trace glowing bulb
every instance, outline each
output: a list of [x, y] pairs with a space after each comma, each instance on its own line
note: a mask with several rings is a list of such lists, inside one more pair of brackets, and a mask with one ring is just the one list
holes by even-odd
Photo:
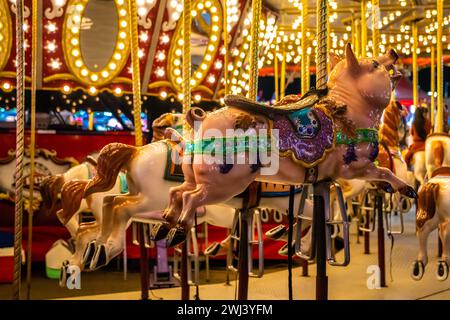
[[63, 90], [65, 93], [69, 93], [70, 91], [70, 87], [66, 84], [63, 88]]

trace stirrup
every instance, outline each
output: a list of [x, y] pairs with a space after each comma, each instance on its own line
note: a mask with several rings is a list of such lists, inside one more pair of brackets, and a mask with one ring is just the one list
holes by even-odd
[[[253, 213], [247, 214], [248, 224], [248, 230], [245, 231], [248, 233], [248, 264], [249, 276], [261, 278], [264, 274], [264, 249], [263, 234], [261, 216], [259, 210], [253, 210]], [[231, 230], [230, 245], [227, 257], [227, 269], [235, 272], [239, 271], [233, 262], [233, 248], [239, 248], [240, 235], [241, 227], [240, 229], [242, 216], [240, 210], [236, 210]], [[256, 273], [253, 270], [253, 257], [252, 253], [254, 245], [258, 246], [258, 269]], [[255, 237], [255, 228], [256, 230], [256, 240]]]
[[[397, 229], [393, 230], [392, 225], [393, 204], [392, 195], [386, 205], [386, 211], [384, 207], [383, 209], [384, 213], [386, 222], [386, 226], [387, 234], [390, 235], [396, 235], [403, 234], [404, 232], [404, 221], [403, 214], [401, 211], [397, 211], [400, 221], [400, 227]], [[400, 203], [401, 201], [403, 196], [400, 197]]]
[[[366, 190], [362, 198], [361, 205], [359, 212], [359, 230], [365, 232], [374, 232], [376, 227], [375, 206], [375, 198], [374, 193], [378, 189], [375, 187], [371, 187]], [[367, 218], [369, 219], [369, 224], [370, 228], [364, 227]], [[363, 219], [363, 211], [367, 212], [366, 213]], [[371, 225], [370, 223], [371, 218], [373, 223]]]

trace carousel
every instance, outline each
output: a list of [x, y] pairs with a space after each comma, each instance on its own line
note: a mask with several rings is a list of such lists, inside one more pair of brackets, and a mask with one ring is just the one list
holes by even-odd
[[448, 104], [450, 100], [450, 7], [447, 1], [377, 0], [251, 0], [0, 0], [0, 299], [119, 299], [214, 300], [449, 299], [450, 225], [450, 147]]

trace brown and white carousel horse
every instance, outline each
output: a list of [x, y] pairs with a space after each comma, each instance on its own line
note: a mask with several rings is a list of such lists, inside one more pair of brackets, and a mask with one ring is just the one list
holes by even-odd
[[414, 280], [419, 280], [423, 277], [428, 260], [427, 243], [428, 237], [431, 232], [437, 228], [439, 229], [439, 236], [442, 243], [442, 255], [437, 263], [436, 278], [442, 281], [448, 278], [450, 259], [450, 167], [442, 167], [434, 171], [427, 183], [423, 184], [419, 189], [418, 197], [418, 206], [416, 216], [416, 234], [419, 241], [419, 251], [417, 259], [412, 265], [411, 276]]
[[[346, 45], [346, 59], [332, 68], [326, 92], [311, 92], [300, 99], [289, 96], [273, 107], [264, 106], [242, 97], [229, 96], [224, 99], [227, 106], [208, 115], [194, 108], [187, 113], [186, 119], [195, 130], [188, 143], [190, 152], [184, 153], [183, 169], [185, 180], [183, 184], [170, 190], [170, 204], [165, 213], [167, 225], [159, 230], [168, 235], [168, 244], [175, 245], [184, 241], [193, 221], [193, 215], [197, 207], [226, 201], [245, 190], [251, 182], [255, 180], [288, 184], [298, 184], [307, 181], [320, 181], [326, 179], [363, 179], [369, 181], [383, 182], [379, 186], [390, 192], [398, 191], [409, 197], [416, 197], [414, 189], [387, 169], [378, 167], [374, 163], [379, 150], [377, 133], [383, 111], [388, 106], [395, 81], [400, 77], [394, 65], [398, 57], [394, 50], [377, 59], [356, 59], [350, 45]], [[260, 154], [268, 151], [267, 140], [272, 141], [272, 129], [277, 129], [279, 134], [278, 145], [269, 151], [272, 162], [263, 164]], [[223, 153], [219, 152], [219, 157], [207, 150], [212, 140], [222, 142]], [[246, 136], [261, 141], [255, 148], [258, 161], [254, 164], [251, 151], [255, 151], [250, 144], [246, 144]], [[273, 169], [274, 162], [278, 163], [276, 173], [270, 175], [262, 173]], [[238, 137], [228, 133], [234, 129], [239, 129]], [[241, 137], [245, 137], [243, 145], [239, 142]], [[235, 159], [237, 154], [241, 162]]]

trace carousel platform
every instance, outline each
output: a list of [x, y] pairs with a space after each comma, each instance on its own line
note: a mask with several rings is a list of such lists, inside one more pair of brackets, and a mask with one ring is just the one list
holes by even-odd
[[[351, 237], [351, 261], [349, 267], [328, 267], [329, 285], [329, 299], [355, 299], [372, 300], [387, 299], [391, 300], [402, 299], [410, 300], [421, 299], [438, 299], [445, 300], [450, 299], [450, 279], [441, 282], [436, 279], [435, 275], [437, 256], [437, 233], [433, 232], [429, 239], [429, 254], [430, 260], [422, 281], [415, 281], [410, 278], [411, 264], [417, 254], [417, 241], [415, 237], [415, 227], [414, 214], [411, 212], [405, 216], [405, 234], [395, 236], [392, 254], [392, 269], [390, 269], [390, 240], [386, 236], [386, 282], [387, 286], [379, 289], [368, 289], [367, 282], [370, 275], [367, 271], [368, 266], [377, 264], [376, 232], [371, 234], [371, 254], [367, 255], [363, 254], [363, 243], [356, 244], [355, 225], [350, 228], [354, 231]], [[288, 275], [287, 267], [267, 274], [260, 278], [250, 278], [249, 289], [249, 299], [256, 300], [288, 299]], [[315, 265], [310, 265], [310, 277], [301, 277], [301, 267], [295, 267], [293, 271], [293, 285], [294, 299], [315, 299]], [[231, 285], [227, 286], [223, 283], [207, 284], [200, 286], [200, 299], [205, 300], [213, 299], [228, 300], [233, 300], [235, 296], [236, 282], [232, 280]], [[140, 291], [84, 296], [69, 299], [80, 299], [119, 300], [126, 299], [136, 300], [140, 299]], [[181, 295], [181, 288], [158, 289], [151, 292], [150, 297], [154, 299], [160, 298], [170, 300], [179, 300]], [[195, 287], [191, 287], [191, 299], [195, 293]]]

